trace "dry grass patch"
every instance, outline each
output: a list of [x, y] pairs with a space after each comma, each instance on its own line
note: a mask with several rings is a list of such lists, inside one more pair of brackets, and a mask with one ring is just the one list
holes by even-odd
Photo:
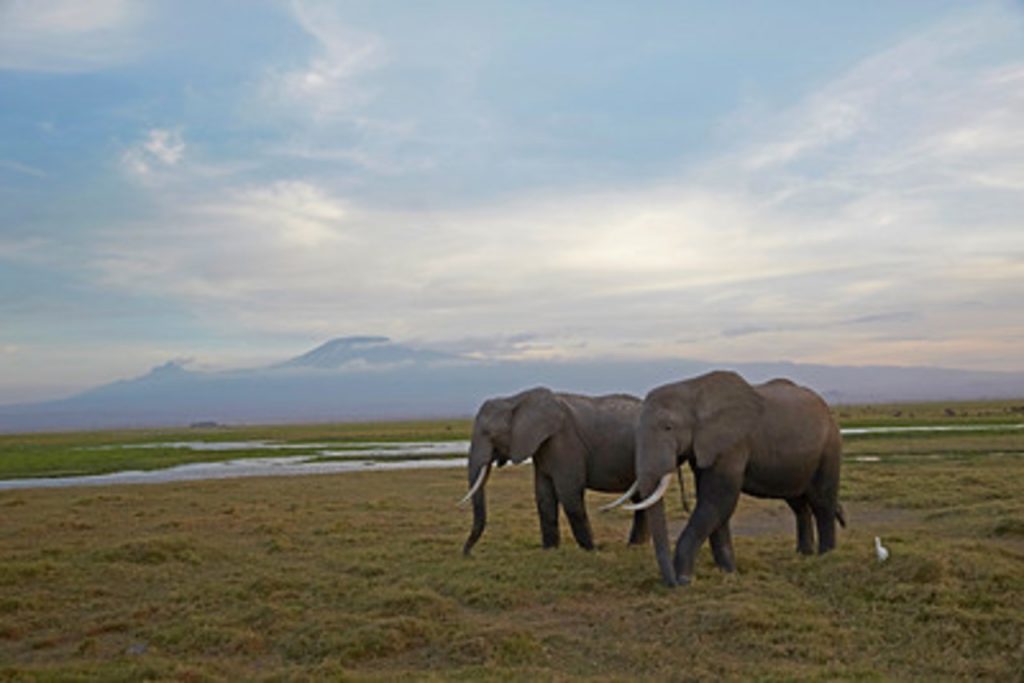
[[[563, 548], [541, 551], [529, 468], [504, 469], [491, 478], [489, 527], [470, 559], [460, 554], [470, 515], [453, 507], [466, 485], [460, 470], [374, 473], [96, 489], [0, 492], [0, 680], [500, 680], [631, 679], [870, 680], [985, 677], [1010, 681], [1024, 668], [1024, 550], [1020, 542], [1022, 458], [981, 457], [958, 461], [918, 459], [914, 462], [847, 463], [843, 494], [851, 509], [851, 528], [840, 534], [840, 550], [823, 558], [798, 558], [784, 503], [744, 499], [737, 521], [758, 530], [736, 538], [739, 574], [721, 575], [702, 554], [694, 587], [672, 591], [661, 588], [651, 549], [625, 546], [630, 516], [595, 512], [605, 496], [589, 496], [598, 551], [590, 554], [575, 548], [563, 520]], [[881, 566], [873, 559], [872, 538], [882, 534], [893, 558]], [[675, 496], [669, 512], [679, 525], [682, 511]]]

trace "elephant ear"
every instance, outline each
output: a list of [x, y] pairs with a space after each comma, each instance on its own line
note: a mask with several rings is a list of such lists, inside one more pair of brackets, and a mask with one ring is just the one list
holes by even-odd
[[748, 383], [734, 372], [714, 372], [699, 379], [696, 401], [696, 422], [694, 440], [694, 448], [697, 467], [704, 468], [711, 466], [719, 455], [733, 447], [753, 430], [764, 410], [764, 400]]
[[550, 390], [539, 388], [523, 393], [513, 411], [509, 456], [512, 461], [517, 464], [533, 456], [543, 443], [560, 428], [565, 417], [562, 407]]

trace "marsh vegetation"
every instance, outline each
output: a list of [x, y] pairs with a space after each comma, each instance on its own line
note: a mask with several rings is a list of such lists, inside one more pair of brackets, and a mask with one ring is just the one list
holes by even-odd
[[[181, 430], [153, 429], [95, 432], [46, 433], [19, 435], [0, 435], [0, 480], [40, 477], [90, 476], [130, 470], [145, 471], [199, 463], [221, 462], [240, 459], [279, 457], [283, 454], [319, 458], [368, 457], [367, 450], [385, 443], [397, 450], [412, 443], [429, 444], [467, 440], [471, 425], [468, 420], [447, 421], [220, 427]], [[439, 455], [426, 447], [429, 456]]]

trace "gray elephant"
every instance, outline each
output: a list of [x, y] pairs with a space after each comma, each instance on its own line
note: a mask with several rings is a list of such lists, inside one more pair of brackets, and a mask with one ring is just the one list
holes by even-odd
[[[550, 548], [559, 545], [558, 506], [564, 509], [578, 546], [588, 550], [594, 547], [591, 529], [584, 503], [585, 488], [605, 492], [624, 492], [636, 478], [634, 467], [634, 428], [642, 403], [638, 397], [623, 395], [591, 397], [555, 392], [540, 386], [512, 396], [488, 399], [480, 408], [474, 422], [468, 465], [469, 491], [461, 503], [472, 500], [474, 513], [472, 530], [462, 552], [468, 554], [483, 532], [486, 523], [485, 484], [494, 462], [501, 466], [508, 462], [519, 463], [533, 457], [535, 494], [543, 547]], [[636, 511], [629, 539], [630, 544], [645, 542], [648, 536], [645, 513]], [[639, 501], [634, 489], [629, 494]]]
[[[655, 388], [645, 399], [636, 432], [636, 462], [638, 490], [646, 499], [626, 508], [635, 511], [646, 508], [659, 568], [666, 585], [688, 584], [692, 580], [695, 555], [705, 539], [709, 539], [714, 559], [719, 568], [729, 572], [736, 570], [729, 524], [741, 491], [759, 497], [785, 499], [796, 516], [798, 552], [812, 554], [816, 522], [819, 554], [835, 548], [835, 520], [846, 526], [838, 499], [841, 451], [840, 431], [826, 403], [814, 392], [781, 378], [753, 387], [734, 372], [716, 371], [696, 378]], [[677, 542], [674, 563], [669, 561], [667, 531], [662, 498], [673, 470], [684, 460], [690, 463], [697, 483], [696, 506]]]

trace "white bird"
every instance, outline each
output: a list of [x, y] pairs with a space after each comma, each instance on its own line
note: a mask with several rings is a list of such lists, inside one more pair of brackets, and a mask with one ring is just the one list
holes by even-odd
[[884, 547], [881, 543], [880, 538], [876, 536], [874, 539], [875, 549], [877, 558], [880, 563], [886, 561], [889, 557], [890, 554], [888, 549]]

